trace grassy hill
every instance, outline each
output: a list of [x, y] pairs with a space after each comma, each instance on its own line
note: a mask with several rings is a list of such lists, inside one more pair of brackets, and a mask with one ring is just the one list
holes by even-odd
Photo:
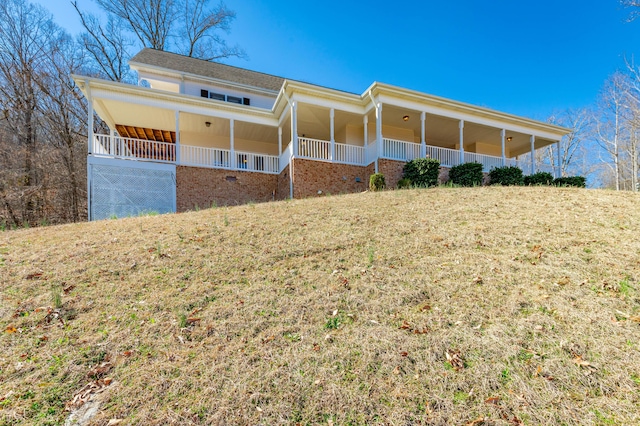
[[528, 425], [547, 424], [640, 425], [640, 199], [636, 194], [572, 189], [491, 187], [464, 189], [443, 188], [370, 193], [214, 209], [184, 214], [114, 220], [0, 233], [0, 424], [62, 424], [71, 412], [78, 424], [228, 424]]

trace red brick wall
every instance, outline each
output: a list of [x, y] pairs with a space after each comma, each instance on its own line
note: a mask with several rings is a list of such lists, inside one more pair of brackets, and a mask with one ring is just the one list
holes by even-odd
[[398, 180], [402, 179], [403, 172], [403, 168], [406, 162], [402, 161], [383, 159], [379, 159], [378, 164], [378, 171], [384, 175], [386, 187], [390, 189], [396, 188]]
[[289, 173], [290, 167], [287, 165], [283, 171], [278, 175], [277, 183], [278, 187], [276, 197], [277, 200], [283, 200], [289, 198], [290, 194], [290, 180]]
[[278, 175], [253, 172], [224, 170], [194, 167], [178, 166], [176, 170], [176, 185], [177, 211], [179, 212], [195, 209], [196, 207], [205, 208], [209, 207], [213, 204], [220, 206], [225, 205], [237, 205], [252, 202], [262, 202], [271, 201], [274, 197], [279, 200], [278, 187]]
[[[368, 189], [369, 176], [373, 173], [373, 165], [369, 166], [358, 166], [317, 161], [302, 159], [293, 159], [294, 193], [294, 198], [302, 198], [321, 195], [362, 192]], [[356, 182], [356, 178], [359, 178], [360, 182]], [[318, 191], [323, 191], [319, 195]]]

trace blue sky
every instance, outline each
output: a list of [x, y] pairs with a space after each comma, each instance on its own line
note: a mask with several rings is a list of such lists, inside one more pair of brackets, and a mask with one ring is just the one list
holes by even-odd
[[[530, 2], [509, 0], [407, 1], [400, 3], [389, 1], [354, 1], [226, 0], [227, 6], [236, 11], [237, 17], [226, 39], [243, 47], [248, 55], [247, 60], [226, 60], [229, 64], [343, 90], [361, 93], [375, 80], [515, 114], [543, 120], [554, 111], [585, 106], [593, 103], [607, 77], [635, 56], [640, 60], [640, 21], [627, 23], [628, 10], [623, 9], [617, 0], [541, 0]], [[56, 22], [74, 35], [81, 29], [70, 0], [31, 0], [43, 5], [53, 13]], [[77, 0], [80, 7], [91, 7], [91, 0]]]

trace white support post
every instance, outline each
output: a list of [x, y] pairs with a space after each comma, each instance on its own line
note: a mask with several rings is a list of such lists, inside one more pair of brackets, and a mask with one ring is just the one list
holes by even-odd
[[[88, 153], [90, 156], [93, 152], [93, 142], [94, 136], [93, 132], [94, 122], [93, 112], [94, 112], [92, 95], [89, 81], [85, 79], [85, 86], [87, 94], [88, 108]], [[113, 145], [113, 139], [110, 144]]]
[[554, 177], [558, 178], [562, 177], [562, 158], [560, 149], [561, 147], [561, 141], [556, 142], [557, 156], [557, 167], [555, 175], [557, 175]]
[[292, 153], [294, 157], [298, 157], [298, 145], [297, 122], [297, 102], [293, 101], [291, 109], [291, 128], [292, 142], [293, 146]]
[[501, 132], [501, 146], [502, 162], [502, 166], [505, 167], [506, 165], [506, 148], [505, 144], [506, 138], [506, 129], [502, 129]]
[[363, 119], [364, 129], [364, 141], [363, 146], [365, 146], [365, 147], [369, 144], [368, 137], [368, 124], [369, 120], [368, 119], [368, 115], [365, 115]]
[[378, 102], [376, 106], [376, 132], [377, 154], [375, 162], [375, 172], [378, 173], [379, 167], [379, 160], [383, 155], [383, 147], [382, 124], [382, 103]]
[[335, 159], [335, 134], [334, 136], [335, 128], [335, 112], [334, 108], [331, 108], [330, 111], [330, 161], [334, 161]]
[[281, 126], [279, 126], [278, 129], [278, 154], [279, 156], [282, 155], [282, 138], [283, 130]]
[[181, 161], [180, 154], [180, 114], [179, 110], [175, 110], [175, 121], [176, 125], [175, 132], [176, 136], [175, 145], [175, 159], [176, 165], [180, 165], [180, 159]]
[[426, 113], [423, 111], [420, 116], [421, 124], [421, 155], [420, 153], [421, 158], [426, 158], [426, 128], [425, 123], [426, 117]]
[[460, 164], [464, 164], [464, 120], [460, 120], [459, 123], [459, 146], [460, 156], [459, 158]]
[[235, 152], [235, 143], [234, 139], [235, 139], [234, 133], [235, 121], [234, 119], [230, 119], [230, 167], [233, 171], [237, 169], [237, 160]]
[[535, 136], [531, 134], [530, 139], [530, 145], [531, 165], [531, 173], [532, 175], [536, 173], [535, 158]]

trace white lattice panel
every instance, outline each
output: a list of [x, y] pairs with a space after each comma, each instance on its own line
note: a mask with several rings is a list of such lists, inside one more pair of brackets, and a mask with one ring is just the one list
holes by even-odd
[[90, 169], [91, 194], [90, 207], [92, 220], [97, 220], [115, 217], [119, 218], [139, 215], [153, 212], [161, 214], [175, 211], [175, 170], [160, 170], [97, 164], [93, 164]]

